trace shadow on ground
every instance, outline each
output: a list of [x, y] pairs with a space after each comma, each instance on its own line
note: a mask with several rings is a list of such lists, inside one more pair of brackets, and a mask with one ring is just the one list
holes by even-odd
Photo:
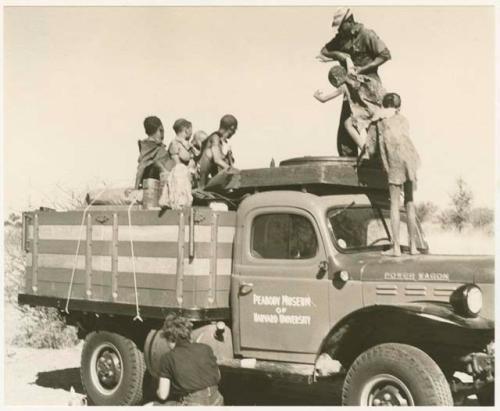
[[289, 383], [281, 381], [274, 381], [265, 377], [261, 378], [253, 376], [243, 377], [233, 375], [229, 378], [223, 378], [220, 388], [225, 400], [225, 405], [270, 405], [328, 405], [333, 406], [341, 404], [342, 379], [334, 379], [318, 382], [310, 385], [297, 383]]
[[80, 369], [77, 367], [73, 368], [69, 368], [58, 370], [43, 372], [38, 373], [34, 384], [43, 387], [55, 389], [62, 389], [70, 392], [72, 385], [76, 393], [85, 394], [80, 376]]

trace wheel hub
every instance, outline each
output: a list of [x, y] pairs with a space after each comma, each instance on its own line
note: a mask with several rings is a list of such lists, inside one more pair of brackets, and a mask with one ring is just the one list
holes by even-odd
[[118, 383], [121, 375], [122, 369], [121, 365], [120, 360], [117, 354], [111, 351], [106, 349], [101, 354], [97, 361], [96, 367], [99, 380], [104, 387], [111, 389], [115, 387]]
[[111, 342], [106, 342], [97, 347], [92, 356], [90, 369], [94, 387], [104, 395], [112, 395], [119, 387], [123, 378], [123, 362], [119, 351]]
[[387, 385], [380, 389], [374, 396], [372, 403], [372, 405], [377, 406], [408, 406], [408, 401], [395, 386]]
[[361, 405], [372, 406], [414, 406], [414, 401], [409, 389], [403, 382], [393, 375], [384, 374], [376, 376], [369, 380], [363, 389], [361, 396]]

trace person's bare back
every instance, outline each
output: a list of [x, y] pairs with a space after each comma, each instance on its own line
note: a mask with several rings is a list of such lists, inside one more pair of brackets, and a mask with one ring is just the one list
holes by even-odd
[[220, 171], [230, 168], [234, 161], [231, 150], [226, 149], [228, 144], [228, 140], [233, 136], [237, 128], [237, 121], [235, 117], [231, 115], [226, 115], [222, 117], [219, 130], [213, 133], [206, 138], [202, 144], [200, 162], [199, 160], [200, 170], [200, 176], [199, 187], [204, 189], [210, 178], [214, 177]]

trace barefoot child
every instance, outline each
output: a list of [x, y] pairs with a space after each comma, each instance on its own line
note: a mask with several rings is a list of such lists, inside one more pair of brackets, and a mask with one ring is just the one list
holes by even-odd
[[[344, 123], [346, 129], [353, 140], [361, 150], [364, 146], [366, 137], [366, 130], [372, 120], [376, 117], [381, 105], [384, 92], [380, 83], [368, 76], [357, 74], [352, 70], [349, 75], [344, 67], [336, 65], [330, 69], [328, 77], [330, 82], [336, 89], [328, 94], [318, 90], [314, 93], [314, 97], [319, 101], [323, 103], [343, 95], [349, 103], [351, 114]], [[350, 58], [347, 63], [347, 67], [351, 66]]]
[[415, 242], [416, 226], [416, 220], [415, 207], [413, 199], [413, 192], [416, 187], [416, 172], [420, 162], [419, 157], [409, 135], [409, 124], [407, 119], [400, 113], [401, 99], [397, 93], [387, 93], [383, 98], [383, 110], [379, 113], [382, 118], [375, 123], [381, 160], [388, 177], [390, 200], [390, 212], [393, 241], [392, 248], [382, 253], [385, 255], [399, 257], [401, 253], [399, 237], [400, 217], [400, 195], [404, 192], [404, 202], [407, 214], [407, 223], [410, 254], [418, 254]]

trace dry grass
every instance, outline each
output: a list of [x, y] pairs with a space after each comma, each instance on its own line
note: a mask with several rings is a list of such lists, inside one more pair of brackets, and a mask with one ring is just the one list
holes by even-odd
[[75, 328], [66, 325], [56, 308], [19, 306], [17, 302], [17, 295], [24, 290], [24, 280], [25, 264], [24, 257], [21, 247], [21, 228], [17, 226], [5, 226], [4, 234], [5, 246], [5, 269], [4, 308], [6, 313], [5, 336], [7, 344], [40, 348], [61, 348], [75, 345], [78, 341]]
[[488, 226], [481, 228], [474, 228], [470, 226], [465, 227], [461, 233], [454, 229], [446, 230], [442, 229], [439, 224], [429, 223], [423, 223], [423, 229], [432, 254], [447, 254], [474, 255], [495, 254], [495, 241], [492, 226]]

